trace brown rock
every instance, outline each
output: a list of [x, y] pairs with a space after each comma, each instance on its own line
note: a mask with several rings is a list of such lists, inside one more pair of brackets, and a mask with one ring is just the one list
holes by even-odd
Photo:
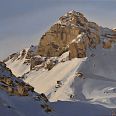
[[28, 95], [28, 91], [26, 90], [24, 85], [18, 85], [17, 88], [17, 93], [22, 96], [27, 96]]
[[52, 69], [56, 64], [51, 60], [49, 62], [45, 63], [45, 67], [43, 68], [48, 69], [48, 71]]
[[108, 49], [112, 47], [112, 41], [110, 40], [106, 40], [108, 41], [104, 41], [103, 44], [102, 42], [103, 48]]
[[83, 33], [84, 29], [83, 29], [78, 26], [83, 26], [83, 28], [86, 28], [86, 23], [88, 22], [86, 18], [80, 13], [78, 12], [73, 11], [68, 13], [66, 14], [68, 15], [60, 17], [59, 22], [61, 23], [57, 23], [52, 26], [41, 38], [39, 45], [38, 51], [39, 55], [43, 56], [47, 56], [51, 57], [54, 56], [58, 56], [62, 54], [64, 50], [62, 49], [66, 48], [69, 43], [81, 33], [81, 30]]
[[[52, 26], [51, 27], [41, 38], [38, 49], [38, 54], [42, 56], [51, 57], [58, 56], [62, 55], [67, 49], [68, 51], [67, 46], [70, 44], [69, 48], [70, 50], [70, 56], [71, 58], [78, 57], [85, 57], [86, 55], [85, 51], [85, 47], [88, 46], [93, 48], [97, 47], [95, 46], [100, 43], [99, 31], [99, 27], [96, 23], [92, 22], [88, 22], [88, 21], [84, 16], [84, 15], [80, 13], [75, 11], [70, 11], [72, 12], [69, 12], [65, 15], [61, 17], [60, 17], [58, 22]], [[75, 44], [77, 43], [71, 44], [70, 43], [80, 34], [84, 32], [88, 37], [85, 38], [87, 38], [87, 40], [83, 41], [86, 43], [80, 43], [77, 45]], [[77, 47], [78, 49], [79, 50], [73, 49]], [[85, 44], [87, 45], [84, 45]], [[72, 52], [74, 53], [71, 53]]]
[[47, 33], [43, 36], [42, 37], [40, 41], [39, 47], [38, 49], [39, 55], [43, 56], [47, 56], [51, 57], [54, 56], [58, 56], [62, 54], [68, 43], [69, 44], [79, 33], [79, 29], [75, 27], [69, 26], [71, 27], [66, 26], [64, 27], [63, 28], [61, 24], [57, 24], [53, 25]]
[[40, 56], [36, 57], [32, 57], [31, 60], [31, 64], [30, 62], [31, 66], [30, 64], [30, 70], [31, 70], [36, 66], [41, 64], [46, 60]]
[[26, 54], [26, 50], [24, 49], [23, 48], [21, 55], [21, 59], [23, 59], [24, 58]]
[[74, 42], [70, 44], [69, 47], [69, 59], [76, 58], [82, 58], [86, 57], [86, 49], [84, 44], [82, 43], [78, 43]]
[[2, 82], [8, 85], [11, 85], [13, 82], [11, 78], [9, 77], [10, 78], [6, 77], [0, 77], [0, 82]]
[[10, 94], [11, 93], [13, 92], [13, 88], [10, 86], [8, 86], [7, 90]]

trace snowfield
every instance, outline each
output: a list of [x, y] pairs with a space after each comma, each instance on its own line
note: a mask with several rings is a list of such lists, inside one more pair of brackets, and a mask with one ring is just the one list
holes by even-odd
[[6, 93], [5, 92], [0, 90], [0, 116], [38, 116], [36, 115], [41, 116], [45, 116], [49, 115], [45, 113], [43, 109], [43, 112], [42, 109], [40, 105], [40, 102], [38, 101], [33, 101], [35, 100], [30, 97], [26, 97], [14, 96], [10, 96]]

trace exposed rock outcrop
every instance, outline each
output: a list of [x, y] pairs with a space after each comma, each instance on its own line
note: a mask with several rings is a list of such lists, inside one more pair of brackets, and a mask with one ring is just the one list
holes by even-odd
[[78, 27], [80, 26], [79, 25], [81, 26], [87, 23], [87, 19], [80, 13], [73, 11], [68, 13], [67, 12], [66, 16], [64, 16], [60, 17], [58, 22], [51, 27], [42, 37], [40, 41], [38, 51], [39, 55], [44, 56], [58, 56], [62, 54], [64, 51], [65, 53], [68, 44], [81, 33], [82, 29]]
[[70, 53], [69, 51], [69, 59], [76, 58], [82, 58], [86, 57], [86, 49], [84, 45], [85, 44], [79, 44], [75, 42], [74, 42], [70, 44], [69, 49]]
[[108, 49], [112, 47], [112, 43], [111, 39], [105, 41], [101, 44], [103, 44], [103, 48], [104, 48]]
[[[82, 58], [86, 57], [86, 52], [87, 48], [91, 47], [92, 48], [96, 48], [96, 47], [100, 42], [99, 29], [97, 24], [91, 22], [90, 24], [89, 22], [89, 26], [88, 29], [90, 29], [86, 32], [87, 33], [83, 32], [76, 37], [69, 45], [69, 59], [76, 58]], [[92, 31], [93, 30], [95, 31]]]
[[48, 60], [45, 64], [44, 68], [50, 70], [55, 66], [57, 62], [56, 62], [52, 60]]
[[32, 70], [35, 66], [40, 65], [47, 60], [46, 59], [45, 57], [43, 58], [40, 56], [36, 56], [31, 58], [30, 66], [30, 70]]
[[18, 58], [19, 54], [20, 53], [14, 53], [10, 55], [8, 55], [10, 56], [5, 59], [4, 58], [4, 62], [6, 62], [11, 59], [12, 59], [12, 61], [16, 60]]
[[[85, 46], [84, 42], [89, 40], [88, 46], [94, 48], [95, 48], [98, 43], [100, 42], [99, 31], [99, 27], [96, 23], [90, 22], [85, 18], [83, 14], [80, 13], [75, 11], [70, 11], [72, 12], [69, 12], [65, 15], [59, 18], [59, 21], [52, 26], [41, 38], [38, 49], [38, 54], [42, 56], [52, 57], [56, 56], [60, 56], [63, 53], [69, 50], [70, 50], [70, 58], [79, 57], [81, 58], [86, 56], [86, 50], [85, 52], [86, 44]], [[82, 33], [86, 34], [86, 36], [87, 40], [83, 41], [83, 44], [82, 42], [76, 43], [71, 43], [75, 38], [80, 39], [76, 37], [82, 34]]]
[[31, 45], [31, 46], [28, 50], [26, 55], [26, 59], [29, 59], [34, 56], [37, 55], [37, 46], [35, 46]]
[[9, 70], [3, 62], [0, 62], [0, 88], [8, 92], [9, 94], [14, 95], [26, 96], [29, 95], [29, 92], [33, 92], [34, 90], [35, 89], [31, 86], [25, 83], [24, 82], [13, 75], [10, 69]]

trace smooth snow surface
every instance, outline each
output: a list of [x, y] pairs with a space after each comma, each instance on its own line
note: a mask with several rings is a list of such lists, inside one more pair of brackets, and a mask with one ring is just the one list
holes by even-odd
[[[68, 100], [71, 93], [72, 95], [73, 91], [70, 86], [71, 86], [71, 84], [74, 79], [75, 73], [77, 70], [81, 62], [85, 60], [83, 59], [74, 59], [71, 61], [67, 61], [63, 63], [60, 63], [53, 68], [52, 70], [48, 71], [47, 70], [33, 71], [28, 74], [28, 78], [25, 81], [29, 83], [33, 86], [35, 87], [35, 91], [40, 92], [40, 93], [43, 92], [53, 101], [55, 101], [59, 99], [62, 100]], [[62, 86], [60, 88], [56, 88], [57, 81], [61, 81], [62, 82]]]
[[18, 76], [22, 76], [22, 75], [30, 70], [30, 65], [23, 64], [24, 61], [20, 60], [16, 61], [13, 62], [13, 65], [11, 59], [10, 61], [8, 61], [7, 65], [9, 65], [9, 68], [14, 70], [12, 70], [13, 74], [14, 74]]
[[44, 112], [44, 109], [43, 111], [40, 105], [41, 105], [41, 102], [39, 101], [35, 101], [32, 97], [28, 97], [14, 96], [10, 96], [6, 93], [5, 92], [0, 90], [0, 116], [48, 116], [48, 114]]

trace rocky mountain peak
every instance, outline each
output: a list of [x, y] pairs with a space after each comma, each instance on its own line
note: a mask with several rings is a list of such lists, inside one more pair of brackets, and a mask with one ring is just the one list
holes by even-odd
[[83, 25], [83, 23], [87, 23], [88, 21], [87, 20], [82, 13], [74, 11], [74, 10], [67, 12], [65, 15], [60, 17], [58, 22], [65, 25], [72, 25], [70, 24], [78, 25], [81, 24], [79, 25]]
[[[52, 26], [50, 28], [41, 38], [40, 41], [38, 48], [38, 54], [42, 56], [46, 56], [50, 57], [59, 56], [65, 52], [69, 50], [70, 43], [76, 38], [78, 37], [76, 36], [83, 34], [81, 33], [85, 33], [90, 43], [89, 42], [89, 46], [96, 46], [92, 44], [100, 43], [99, 42], [99, 26], [95, 23], [93, 22], [89, 22], [84, 16], [84, 15], [78, 12], [75, 11], [71, 11], [65, 14], [65, 15], [60, 17], [57, 23], [56, 23]], [[74, 56], [77, 57], [79, 56]], [[84, 56], [86, 56], [85, 54]]]

